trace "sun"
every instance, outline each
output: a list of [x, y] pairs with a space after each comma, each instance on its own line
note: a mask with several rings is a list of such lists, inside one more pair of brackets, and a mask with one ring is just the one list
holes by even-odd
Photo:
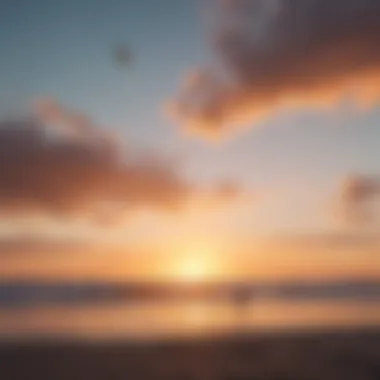
[[213, 252], [209, 249], [193, 249], [195, 250], [190, 250], [184, 253], [179, 257], [174, 270], [175, 277], [184, 282], [190, 282], [192, 283], [209, 281], [215, 278], [217, 271], [217, 261], [212, 254]]
[[183, 281], [190, 282], [197, 282], [202, 281], [207, 279], [209, 275], [209, 270], [207, 267], [206, 262], [202, 258], [196, 257], [188, 257], [183, 260], [179, 269], [179, 276]]

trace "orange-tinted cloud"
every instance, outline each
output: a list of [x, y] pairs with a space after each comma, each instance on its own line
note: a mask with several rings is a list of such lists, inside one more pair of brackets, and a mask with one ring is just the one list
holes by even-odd
[[285, 107], [331, 106], [338, 103], [343, 97], [350, 96], [362, 105], [370, 106], [379, 99], [380, 77], [380, 0], [255, 0], [215, 1], [217, 16], [214, 39], [219, 64], [212, 68], [197, 71], [187, 78], [178, 96], [169, 106], [170, 112], [186, 127], [210, 135], [233, 132], [238, 127], [250, 125]]
[[104, 149], [108, 148], [110, 150], [118, 151], [117, 140], [110, 132], [99, 127], [87, 116], [75, 110], [71, 110], [61, 106], [58, 102], [53, 99], [42, 99], [34, 102], [34, 110], [38, 118], [46, 125], [58, 132], [73, 139], [88, 141], [102, 145]]
[[[43, 122], [34, 120], [4, 121], [0, 123], [0, 206], [3, 214], [22, 215], [39, 213], [57, 217], [87, 216], [97, 218], [109, 216], [119, 216], [136, 209], [145, 208], [176, 208], [186, 201], [192, 194], [193, 188], [178, 172], [177, 168], [169, 165], [162, 160], [119, 151], [87, 120], [83, 118], [84, 129], [80, 129], [81, 139], [68, 136], [59, 136], [46, 129]], [[60, 109], [61, 115], [53, 115], [74, 129], [79, 127]]]
[[[180, 172], [180, 168], [157, 154], [141, 154], [131, 147], [123, 148], [120, 141], [95, 124], [87, 117], [63, 107], [55, 101], [50, 100], [37, 103], [34, 118], [0, 122], [0, 208], [3, 216], [20, 216], [43, 215], [57, 218], [86, 218], [99, 223], [113, 223], [125, 218], [136, 210], [177, 210], [182, 208], [192, 199], [203, 196], [204, 190], [187, 180]], [[238, 194], [238, 186], [227, 182], [216, 186], [210, 193], [223, 203], [227, 202]]]
[[372, 222], [374, 217], [374, 206], [373, 201], [379, 198], [380, 194], [380, 178], [361, 175], [352, 175], [343, 181], [340, 192], [341, 215], [343, 212], [344, 220], [349, 222], [350, 224], [361, 225]]

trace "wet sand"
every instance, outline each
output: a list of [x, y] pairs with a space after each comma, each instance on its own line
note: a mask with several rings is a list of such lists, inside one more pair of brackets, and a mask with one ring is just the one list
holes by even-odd
[[172, 340], [159, 340], [147, 342], [107, 341], [34, 341], [3, 341], [0, 345], [0, 379], [9, 380], [69, 380], [174, 379], [221, 379], [225, 380], [272, 379], [319, 379], [327, 380], [380, 379], [380, 327], [378, 328], [362, 328], [338, 331], [316, 331], [264, 333], [260, 334], [208, 337], [178, 341]]

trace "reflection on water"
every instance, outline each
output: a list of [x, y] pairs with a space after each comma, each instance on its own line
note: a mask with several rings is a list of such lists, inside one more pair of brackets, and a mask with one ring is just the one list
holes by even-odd
[[346, 301], [328, 301], [320, 302], [260, 300], [239, 308], [235, 307], [230, 303], [218, 301], [155, 301], [144, 301], [103, 306], [51, 307], [0, 311], [0, 337], [51, 336], [77, 336], [89, 338], [100, 338], [115, 337], [140, 339], [163, 336], [191, 336], [221, 332], [233, 332], [265, 329], [327, 326], [380, 325], [380, 303], [367, 301], [358, 302]]

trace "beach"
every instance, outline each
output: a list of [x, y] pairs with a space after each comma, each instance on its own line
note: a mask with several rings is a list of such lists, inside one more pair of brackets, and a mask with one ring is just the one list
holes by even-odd
[[284, 331], [213, 336], [190, 339], [162, 339], [147, 341], [105, 340], [99, 341], [71, 340], [21, 340], [3, 341], [0, 345], [0, 378], [12, 380], [42, 380], [46, 379], [63, 380], [86, 380], [105, 379], [109, 380], [134, 379], [219, 379], [223, 380], [264, 379], [320, 379], [327, 380], [380, 379], [380, 328], [373, 327], [344, 329], [318, 329], [299, 331]]

